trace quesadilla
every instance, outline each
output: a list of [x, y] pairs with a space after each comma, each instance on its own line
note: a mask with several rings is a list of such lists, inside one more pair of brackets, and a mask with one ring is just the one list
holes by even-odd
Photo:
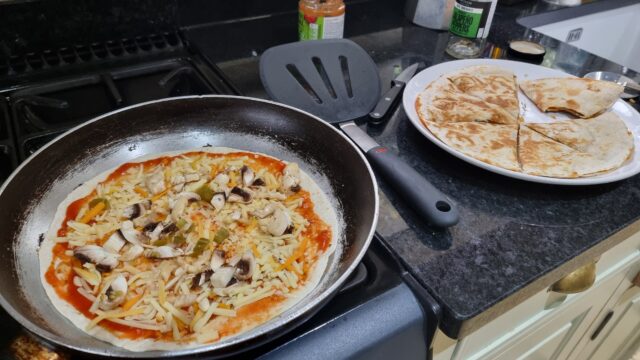
[[505, 110], [514, 118], [519, 118], [520, 112], [517, 90], [516, 77], [510, 70], [495, 66], [481, 65], [483, 66], [471, 66], [446, 75], [458, 90], [465, 94], [473, 96], [492, 104], [496, 105]]
[[590, 119], [578, 119], [549, 123], [532, 123], [526, 124], [529, 128], [541, 134], [565, 145], [575, 150], [589, 154], [600, 164], [599, 172], [618, 168], [627, 160], [634, 150], [634, 142], [631, 134], [623, 120], [613, 113], [608, 112], [597, 117]]
[[449, 146], [467, 155], [486, 163], [504, 168], [509, 170], [520, 171], [520, 169], [517, 158], [517, 125], [508, 125], [477, 122], [443, 123], [428, 122], [426, 126], [436, 137]]
[[443, 76], [433, 82], [420, 94], [416, 100], [416, 110], [423, 124], [427, 122], [443, 123], [454, 122], [488, 122], [500, 124], [518, 124], [518, 119], [501, 107], [493, 104], [471, 95], [466, 94], [457, 89], [447, 78]]
[[182, 349], [200, 346], [234, 336], [267, 322], [306, 296], [317, 284], [337, 243], [337, 217], [319, 186], [294, 163], [287, 163], [265, 155], [224, 148], [211, 149], [160, 155], [154, 158], [124, 164], [91, 180], [72, 192], [60, 206], [39, 251], [42, 283], [54, 306], [75, 325], [95, 337], [133, 351]]
[[535, 80], [524, 81], [520, 83], [520, 87], [523, 91], [535, 104], [541, 111], [565, 111], [582, 118], [589, 118], [605, 111], [616, 101], [624, 89], [623, 86], [611, 82], [580, 78], [568, 78], [550, 78]]

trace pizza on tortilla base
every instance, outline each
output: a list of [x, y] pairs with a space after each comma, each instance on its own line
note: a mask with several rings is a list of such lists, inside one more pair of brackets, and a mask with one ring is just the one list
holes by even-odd
[[224, 148], [214, 148], [204, 151], [167, 154], [141, 161], [124, 164], [93, 179], [72, 192], [61, 205], [40, 250], [41, 278], [46, 291], [56, 308], [79, 328], [98, 338], [133, 351], [181, 349], [196, 347], [240, 334], [266, 322], [298, 302], [314, 288], [326, 268], [329, 256], [336, 250], [338, 227], [335, 209], [314, 181], [293, 163], [286, 163], [270, 156]]

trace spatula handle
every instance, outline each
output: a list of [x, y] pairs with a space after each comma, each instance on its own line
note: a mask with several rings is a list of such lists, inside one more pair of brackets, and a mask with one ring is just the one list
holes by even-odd
[[434, 226], [444, 228], [455, 225], [459, 220], [459, 215], [455, 204], [437, 189], [419, 173], [383, 146], [378, 146], [371, 149], [366, 153], [367, 157], [376, 169], [387, 181], [421, 217]]

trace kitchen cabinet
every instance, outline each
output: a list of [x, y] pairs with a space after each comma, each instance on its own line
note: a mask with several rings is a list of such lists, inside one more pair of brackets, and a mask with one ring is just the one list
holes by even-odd
[[[434, 345], [434, 360], [524, 359], [539, 360], [556, 359], [594, 359], [629, 359], [628, 354], [635, 350], [640, 339], [640, 288], [634, 287], [631, 283], [635, 275], [640, 269], [640, 234], [636, 234], [603, 254], [597, 266], [597, 282], [589, 289], [581, 293], [569, 295], [559, 294], [545, 290], [533, 296], [468, 336], [443, 349], [438, 349], [437, 344]], [[598, 334], [592, 341], [591, 337], [610, 312], [613, 312]]]
[[632, 267], [619, 286], [615, 294], [586, 333], [582, 341], [584, 345], [578, 356], [574, 359], [595, 360], [613, 360], [622, 359], [627, 360], [640, 346], [640, 287], [632, 283], [633, 278], [640, 276], [640, 259]]

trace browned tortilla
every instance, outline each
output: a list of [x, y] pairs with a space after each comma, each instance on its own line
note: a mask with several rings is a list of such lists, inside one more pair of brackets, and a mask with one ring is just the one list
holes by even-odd
[[620, 85], [611, 82], [580, 78], [553, 78], [525, 81], [520, 83], [520, 87], [523, 91], [536, 105], [541, 111], [562, 111], [567, 112], [582, 118], [589, 118], [601, 113], [608, 109], [618, 98], [624, 88]]

